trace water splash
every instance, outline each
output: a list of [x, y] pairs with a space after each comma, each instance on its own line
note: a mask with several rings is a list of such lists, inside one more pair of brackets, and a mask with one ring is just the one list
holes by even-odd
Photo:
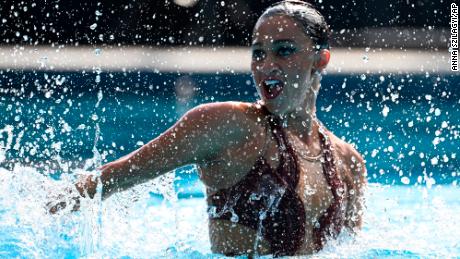
[[[80, 227], [82, 230], [79, 237], [83, 242], [80, 243], [80, 252], [83, 256], [96, 255], [101, 248], [102, 234], [102, 226], [103, 222], [102, 215], [103, 208], [102, 195], [102, 184], [100, 180], [98, 182], [95, 195], [93, 199], [81, 199], [80, 203], [81, 205], [81, 214], [85, 220], [80, 222]], [[91, 172], [93, 175], [99, 172]]]
[[[18, 165], [12, 170], [0, 169], [0, 252], [9, 251], [9, 257], [31, 257], [35, 258], [54, 257], [117, 257], [128, 256], [137, 258], [154, 257], [180, 257], [190, 258], [197, 255], [210, 258], [216, 256], [210, 252], [206, 210], [206, 203], [204, 199], [177, 199], [173, 184], [175, 174], [171, 173], [148, 183], [138, 186], [125, 192], [115, 194], [101, 204], [99, 198], [82, 200], [80, 212], [71, 213], [69, 208], [55, 215], [49, 215], [46, 210], [46, 203], [73, 186], [75, 175], [63, 174], [60, 180], [53, 180], [33, 168]], [[370, 184], [366, 197], [368, 209], [364, 214], [364, 229], [356, 238], [348, 233], [341, 234], [338, 240], [329, 242], [323, 250], [312, 258], [337, 257], [365, 258], [385, 256], [396, 257], [406, 256], [423, 257], [436, 256], [446, 258], [458, 255], [460, 251], [457, 245], [460, 239], [459, 216], [457, 212], [460, 208], [457, 200], [460, 194], [460, 187], [434, 185], [430, 190], [424, 186], [386, 186]], [[267, 198], [267, 207], [276, 207], [276, 197]], [[167, 198], [156, 203], [157, 198], [152, 192], [158, 193]], [[270, 212], [263, 211], [260, 216], [262, 221]], [[82, 170], [70, 169], [74, 173], [86, 173]], [[172, 201], [178, 202], [172, 206]]]
[[259, 190], [260, 198], [262, 198], [263, 196], [264, 206], [265, 209], [259, 212], [259, 218], [257, 232], [256, 237], [253, 248], [256, 257], [258, 257], [259, 245], [263, 238], [263, 234], [264, 230], [263, 227], [263, 223], [269, 213], [270, 213], [272, 217], [277, 210], [280, 202], [285, 192], [285, 188], [278, 186], [271, 188], [271, 185], [267, 185], [265, 186], [261, 186], [261, 189]]
[[[98, 120], [98, 116], [95, 112], [92, 116], [93, 120], [95, 120], [96, 121], [95, 126], [95, 131], [94, 135], [95, 135], [93, 143], [92, 151], [93, 157], [85, 161], [84, 169], [85, 171], [89, 171], [94, 170], [102, 165], [102, 156], [98, 149], [97, 150], [97, 145], [100, 138], [100, 134], [101, 132]], [[97, 96], [97, 101], [94, 108], [98, 108], [100, 103], [103, 98], [103, 94], [101, 89], [99, 89]]]
[[[102, 186], [98, 184], [98, 195], [93, 199], [81, 199], [79, 212], [71, 212], [71, 205], [54, 215], [47, 214], [48, 202], [58, 200], [57, 197], [64, 195], [61, 200], [71, 203], [73, 197], [69, 192], [75, 193], [74, 183], [76, 174], [94, 174], [98, 172], [71, 169], [72, 174], [63, 174], [59, 180], [54, 180], [34, 168], [17, 165], [12, 171], [0, 167], [0, 254], [9, 250], [11, 257], [28, 257], [37, 258], [70, 256], [71, 257], [88, 257], [93, 258], [127, 256], [144, 258], [156, 255], [160, 257], [170, 246], [175, 247], [175, 253], [200, 252], [210, 254], [206, 220], [206, 205], [203, 199], [195, 199], [188, 205], [189, 200], [179, 203], [174, 190], [174, 171], [148, 183], [138, 186], [125, 192], [116, 194], [103, 202], [100, 195]], [[152, 203], [152, 192], [161, 194], [165, 199], [160, 203]]]
[[93, 143], [92, 151], [93, 155], [92, 158], [86, 160], [83, 169], [85, 171], [90, 171], [94, 170], [102, 165], [102, 156], [98, 149], [97, 148], [97, 144], [100, 137], [100, 130], [99, 123], [96, 123], [95, 128], [95, 135]]
[[6, 152], [11, 149], [11, 147], [13, 140], [13, 126], [9, 125], [7, 125], [2, 129], [0, 129], [0, 140], [4, 139], [3, 138], [3, 134], [6, 133], [7, 136], [5, 141], [0, 141], [0, 163], [4, 162], [6, 158]]

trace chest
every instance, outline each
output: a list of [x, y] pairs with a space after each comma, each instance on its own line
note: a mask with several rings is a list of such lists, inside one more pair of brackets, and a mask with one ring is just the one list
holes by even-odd
[[[306, 212], [312, 218], [318, 218], [330, 205], [333, 199], [332, 192], [325, 175], [324, 160], [322, 152], [318, 144], [317, 149], [321, 151], [312, 152], [306, 145], [296, 138], [288, 135], [288, 139], [297, 160], [297, 165], [299, 176], [299, 181], [296, 190], [298, 197], [303, 201]], [[266, 151], [266, 159], [271, 168], [277, 168], [280, 163], [280, 151], [275, 141], [271, 141]]]

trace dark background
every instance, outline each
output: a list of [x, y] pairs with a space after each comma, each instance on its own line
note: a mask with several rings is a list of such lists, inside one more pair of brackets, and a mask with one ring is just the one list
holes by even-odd
[[[40, 44], [93, 45], [151, 45], [174, 46], [178, 45], [209, 46], [249, 46], [251, 30], [258, 17], [266, 7], [277, 1], [248, 1], [238, 0], [232, 1], [198, 0], [194, 6], [188, 7], [180, 6], [171, 0], [132, 0], [128, 1], [114, 0], [84, 0], [80, 1], [56, 0], [17, 1], [3, 0], [0, 5], [0, 44], [10, 44], [31, 45]], [[447, 48], [450, 6], [451, 1], [409, 0], [334, 1], [330, 0], [314, 0], [313, 2], [326, 18], [333, 31], [333, 46], [339, 47], [369, 45], [387, 47]], [[96, 28], [91, 28], [92, 24], [97, 24]]]

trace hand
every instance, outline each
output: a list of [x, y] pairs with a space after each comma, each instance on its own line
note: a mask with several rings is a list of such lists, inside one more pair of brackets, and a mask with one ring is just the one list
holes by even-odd
[[86, 198], [88, 195], [90, 199], [94, 198], [94, 197], [96, 193], [97, 185], [99, 178], [96, 177], [92, 175], [82, 175], [75, 185], [77, 191], [79, 192], [80, 196]]
[[49, 213], [54, 214], [58, 212], [59, 211], [64, 210], [69, 204], [71, 207], [71, 211], [77, 211], [80, 207], [80, 200], [81, 196], [80, 195], [76, 195], [75, 192], [69, 188], [65, 190], [66, 194], [60, 194], [54, 199], [58, 201], [53, 201], [46, 203], [46, 207]]
[[58, 201], [47, 202], [46, 206], [49, 213], [54, 214], [59, 211], [64, 210], [68, 205], [72, 206], [70, 211], [74, 212], [75, 211], [79, 210], [80, 206], [80, 199], [88, 197], [92, 199], [96, 193], [97, 181], [96, 177], [94, 181], [92, 175], [82, 175], [75, 185], [75, 188], [66, 188], [65, 194], [60, 194], [55, 198], [52, 199]]

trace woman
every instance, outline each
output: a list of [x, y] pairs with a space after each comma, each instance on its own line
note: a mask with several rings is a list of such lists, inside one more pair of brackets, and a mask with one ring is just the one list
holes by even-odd
[[209, 229], [213, 252], [227, 255], [250, 254], [272, 254], [276, 256], [306, 254], [319, 251], [328, 239], [336, 237], [345, 227], [353, 231], [361, 226], [362, 202], [362, 191], [366, 183], [366, 172], [363, 159], [353, 147], [339, 139], [324, 127], [316, 116], [316, 100], [320, 85], [321, 72], [329, 62], [328, 28], [324, 17], [309, 4], [298, 1], [283, 1], [268, 8], [257, 21], [253, 33], [251, 70], [260, 99], [258, 103], [229, 102], [204, 104], [190, 110], [171, 128], [139, 149], [124, 157], [102, 166], [100, 178], [89, 177], [75, 184], [81, 196], [95, 196], [97, 181], [102, 181], [104, 197], [154, 178], [183, 165], [194, 164], [198, 165], [200, 178], [206, 186], [209, 209]]

